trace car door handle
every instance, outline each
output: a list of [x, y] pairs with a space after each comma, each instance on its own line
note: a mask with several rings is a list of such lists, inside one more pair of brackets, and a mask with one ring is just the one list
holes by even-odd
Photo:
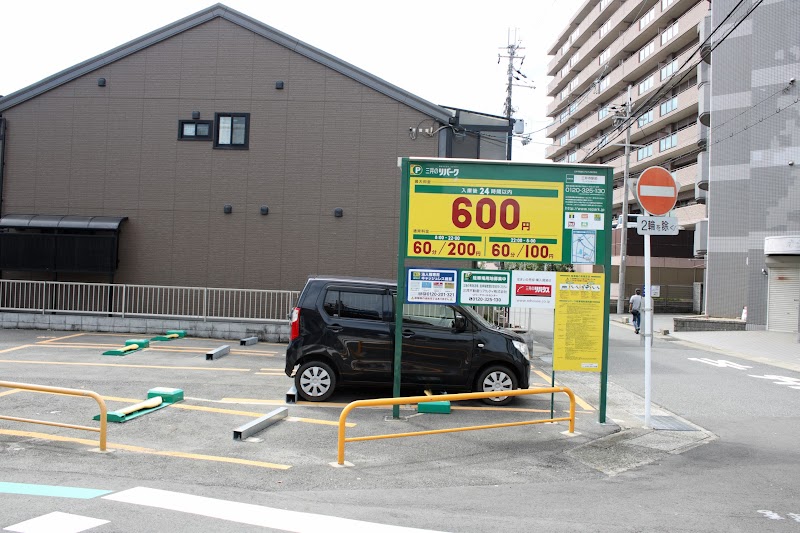
[[333, 332], [337, 333], [343, 330], [343, 327], [335, 324], [333, 325], [328, 325], [327, 328], [328, 329]]
[[415, 334], [413, 330], [405, 329], [404, 329], [402, 333], [402, 336], [405, 338], [410, 338], [414, 336]]
[[479, 343], [481, 342], [477, 343], [477, 347], [482, 349], [483, 347], [484, 349], [484, 343]]

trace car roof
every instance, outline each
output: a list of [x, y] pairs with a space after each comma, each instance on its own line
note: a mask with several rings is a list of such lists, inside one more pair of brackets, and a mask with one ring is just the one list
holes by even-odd
[[317, 275], [309, 277], [309, 282], [313, 280], [341, 282], [356, 284], [377, 284], [394, 287], [398, 284], [396, 280], [377, 278], [366, 277], [346, 276]]

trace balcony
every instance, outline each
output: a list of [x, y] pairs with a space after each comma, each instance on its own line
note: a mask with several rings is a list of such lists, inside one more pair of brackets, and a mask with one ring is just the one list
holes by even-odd
[[[579, 27], [579, 35], [576, 41], [572, 43], [569, 51], [563, 54], [560, 46], [554, 57], [548, 62], [547, 74], [554, 77], [566, 63], [572, 53], [577, 50], [581, 53], [581, 57], [587, 57], [585, 53], [595, 48], [600, 40], [599, 29], [607, 20], [611, 29], [603, 35], [602, 41], [609, 44], [616, 34], [614, 30], [621, 21], [642, 2], [630, 0], [620, 4], [619, 0], [614, 0], [601, 12], [595, 11], [596, 16], [590, 16], [583, 20]], [[581, 69], [589, 62], [585, 60], [581, 63]], [[569, 26], [570, 33], [574, 30]]]
[[709, 188], [709, 179], [710, 173], [708, 152], [700, 152], [698, 155], [698, 160], [699, 170], [696, 177], [696, 186], [701, 190], [707, 191]]
[[[599, 94], [593, 91], [587, 94], [573, 114], [563, 122], [557, 122], [547, 128], [547, 136], [552, 138], [558, 136], [564, 129], [573, 124], [575, 120], [587, 115], [585, 128], [593, 127], [592, 119], [589, 113], [596, 113], [596, 102], [606, 103], [611, 95], [617, 95], [627, 86], [625, 70], [626, 63], [614, 70], [609, 76], [609, 87]], [[661, 87], [663, 83], [660, 79], [660, 73], [655, 73], [657, 82], [648, 92], [640, 96], [635, 86], [632, 92], [634, 111], [651, 95]], [[672, 60], [677, 68], [684, 67], [675, 74], [683, 74], [687, 68], [691, 68], [689, 64], [684, 65], [690, 58], [694, 49], [689, 49]], [[560, 103], [562, 109], [567, 104], [554, 101], [549, 104], [549, 109]], [[650, 69], [657, 67], [657, 62], [646, 62]], [[693, 103], [697, 103], [697, 98], [695, 94]], [[638, 61], [638, 55], [631, 58]], [[687, 106], [679, 105], [679, 108]]]
[[[629, 173], [634, 174], [642, 171], [650, 166], [658, 166], [670, 159], [684, 155], [697, 150], [696, 143], [698, 132], [698, 124], [693, 124], [676, 132], [678, 135], [676, 146], [659, 152], [659, 139], [648, 144], [648, 146], [653, 145], [653, 155], [638, 161], [637, 150], [631, 150]], [[623, 155], [601, 164], [614, 166], [614, 178], [621, 178], [624, 172], [625, 158]]]
[[[641, 126], [636, 122], [631, 127], [631, 143], [637, 145], [637, 141], [663, 129], [667, 125], [675, 123], [692, 116], [696, 116], [698, 107], [698, 91], [692, 86], [677, 95], [677, 107], [672, 111], [662, 116], [660, 112], [660, 106], [657, 102], [653, 107], [653, 121]], [[613, 115], [611, 112], [600, 120], [598, 113], [594, 112], [586, 117], [578, 126], [577, 134], [564, 145], [558, 145], [548, 146], [544, 156], [552, 160], [559, 157], [579, 144], [584, 144], [600, 130], [611, 128]], [[618, 143], [624, 142], [624, 131], [609, 130], [609, 144], [596, 151], [592, 151], [591, 162], [605, 156], [619, 148]], [[562, 135], [564, 130], [559, 123], [551, 128], [559, 131], [559, 135], [553, 137], [556, 139]], [[597, 141], [592, 141], [585, 149], [584, 155], [595, 148]], [[642, 101], [646, 100], [656, 88], [641, 96]], [[564, 123], [574, 124], [574, 120], [568, 120]]]
[[[696, 29], [708, 12], [707, 4], [702, 2], [697, 4], [678, 19], [679, 34], [662, 45], [659, 36], [664, 27], [658, 27], [658, 22], [666, 20], [663, 13], [644, 28], [640, 29], [638, 24], [634, 24], [618, 39], [611, 45], [609, 65], [613, 65], [628, 53], [624, 50], [634, 50], [632, 54], [610, 73], [609, 87], [603, 93], [614, 94], [623, 89], [629, 83], [634, 83], [647, 72], [656, 68], [659, 62], [663, 62], [670, 53], [698, 40]], [[558, 99], [557, 94], [567, 85], [568, 79], [559, 76], [548, 85], [548, 94], [555, 97], [548, 106], [547, 112], [548, 116], [555, 116], [568, 104]], [[582, 81], [572, 94], [579, 95], [599, 76], [602, 66], [596, 63], [590, 68], [584, 69], [580, 74]], [[643, 62], [639, 63], [638, 50], [653, 39], [655, 40], [654, 52]], [[579, 114], [595, 98], [587, 98], [577, 110]], [[681, 55], [680, 67], [687, 58], [690, 50]], [[675, 13], [674, 8], [682, 2], [671, 5], [667, 13]], [[589, 54], [587, 56], [589, 63], [594, 62], [597, 58]]]

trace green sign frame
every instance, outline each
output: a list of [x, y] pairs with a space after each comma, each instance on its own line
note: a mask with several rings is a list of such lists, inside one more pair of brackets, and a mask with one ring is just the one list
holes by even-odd
[[[411, 259], [514, 261], [593, 265], [604, 268], [605, 310], [610, 308], [611, 226], [613, 183], [613, 167], [598, 165], [539, 163], [521, 163], [502, 161], [403, 157], [400, 162], [401, 173], [400, 222], [399, 226], [394, 371], [393, 396], [400, 396], [402, 344], [402, 314], [406, 291], [406, 260]], [[600, 403], [600, 422], [605, 423], [606, 409], [609, 316], [607, 311], [604, 315]], [[393, 406], [393, 416], [399, 419], [399, 406]], [[560, 253], [550, 253], [556, 246]]]

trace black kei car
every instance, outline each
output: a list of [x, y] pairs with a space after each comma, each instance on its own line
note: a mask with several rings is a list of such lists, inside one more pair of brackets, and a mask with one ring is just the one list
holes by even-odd
[[[302, 399], [319, 402], [328, 400], [338, 385], [388, 385], [393, 383], [395, 333], [394, 306], [396, 281], [346, 277], [311, 277], [307, 282], [291, 315], [291, 340], [286, 352], [286, 375], [294, 377], [296, 389]], [[405, 304], [402, 323], [401, 385], [440, 392], [501, 391], [529, 387], [530, 357], [526, 343], [520, 336], [491, 324], [470, 308], [456, 305], [422, 304]], [[489, 405], [505, 405], [514, 398], [500, 395], [482, 400]]]

